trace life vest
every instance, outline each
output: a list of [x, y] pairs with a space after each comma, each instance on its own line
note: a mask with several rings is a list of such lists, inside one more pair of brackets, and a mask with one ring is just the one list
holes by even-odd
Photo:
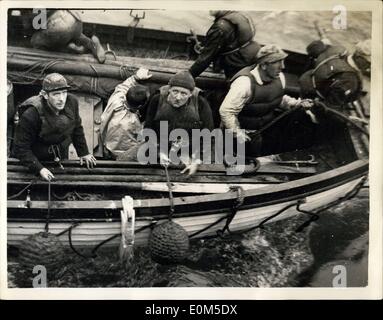
[[320, 54], [316, 60], [314, 69], [312, 70], [311, 75], [312, 86], [316, 91], [319, 96], [335, 104], [342, 104], [356, 100], [361, 92], [362, 88], [362, 82], [356, 70], [349, 65], [346, 60], [347, 52], [344, 48], [335, 46], [329, 46], [325, 51]]
[[262, 85], [258, 84], [253, 74], [250, 72], [254, 67], [246, 67], [239, 72], [232, 78], [232, 82], [240, 76], [246, 76], [250, 79], [252, 95], [239, 114], [238, 118], [241, 128], [256, 130], [268, 123], [275, 117], [274, 112], [277, 107], [281, 104], [284, 93], [285, 81], [284, 75], [281, 73], [279, 79], [272, 80], [270, 83], [266, 83]]
[[22, 103], [18, 108], [19, 118], [29, 107], [34, 107], [37, 111], [41, 120], [41, 128], [39, 134], [39, 139], [43, 144], [50, 145], [56, 144], [61, 145], [65, 148], [71, 143], [71, 135], [76, 125], [74, 112], [73, 107], [78, 105], [77, 99], [68, 93], [66, 104], [64, 109], [65, 111], [60, 113], [57, 117], [51, 117], [47, 116], [45, 108], [48, 107], [42, 96], [33, 96]]
[[236, 41], [233, 43], [228, 45], [225, 52], [221, 53], [221, 54], [225, 55], [233, 52], [233, 50], [239, 50], [243, 46], [250, 44], [255, 34], [255, 28], [251, 19], [247, 17], [243, 14], [238, 12], [230, 12], [218, 18], [227, 21], [234, 27], [236, 36]]
[[194, 89], [188, 103], [186, 105], [176, 108], [170, 105], [167, 99], [169, 92], [170, 87], [171, 86], [167, 85], [160, 88], [159, 91], [160, 94], [158, 108], [154, 120], [154, 129], [159, 133], [160, 125], [160, 121], [166, 121], [168, 124], [169, 131], [176, 129], [182, 128], [189, 132], [193, 129], [202, 129], [202, 123], [200, 118], [199, 111], [198, 98], [201, 91], [198, 87]]

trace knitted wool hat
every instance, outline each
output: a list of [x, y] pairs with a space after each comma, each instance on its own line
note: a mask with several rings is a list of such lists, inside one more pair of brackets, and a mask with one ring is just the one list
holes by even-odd
[[195, 87], [195, 82], [191, 74], [187, 71], [181, 71], [176, 74], [170, 79], [168, 84], [171, 86], [176, 86], [183, 87], [190, 90], [191, 91], [193, 91]]
[[134, 107], [138, 107], [145, 104], [149, 98], [150, 94], [148, 87], [142, 85], [138, 85], [129, 89], [126, 96], [127, 101], [130, 106]]

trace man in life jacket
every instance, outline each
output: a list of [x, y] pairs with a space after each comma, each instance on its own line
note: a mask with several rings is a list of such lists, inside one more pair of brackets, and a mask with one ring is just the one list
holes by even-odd
[[362, 91], [359, 102], [361, 105], [362, 111], [368, 119], [370, 115], [370, 85], [371, 63], [371, 39], [366, 39], [368, 40], [361, 41], [356, 44], [353, 54], [347, 56], [347, 61], [349, 65], [357, 71], [362, 82]]
[[57, 73], [47, 74], [43, 81], [42, 88], [39, 95], [31, 97], [22, 103], [18, 108], [19, 118], [19, 122], [16, 127], [13, 153], [15, 157], [19, 159], [23, 165], [27, 166], [33, 171], [39, 174], [45, 180], [49, 181], [54, 178], [52, 172], [42, 165], [41, 161], [54, 161], [60, 164], [60, 160], [68, 158], [68, 147], [72, 142], [80, 159], [81, 166], [85, 161], [88, 168], [92, 168], [96, 163], [96, 159], [89, 153], [79, 112], [78, 102], [75, 96], [68, 93], [67, 90], [70, 89], [65, 78], [60, 74]]
[[48, 10], [48, 16], [46, 29], [37, 30], [32, 36], [31, 43], [34, 48], [48, 50], [65, 50], [76, 53], [82, 53], [91, 52], [100, 63], [104, 63], [106, 58], [105, 56], [105, 52], [98, 38], [94, 35], [90, 38], [89, 38], [83, 34], [83, 26], [80, 14], [75, 10]]
[[143, 128], [143, 108], [148, 100], [150, 95], [149, 88], [140, 84], [140, 81], [148, 79], [152, 76], [147, 69], [140, 68], [136, 73], [117, 86], [109, 99], [106, 107], [101, 117], [100, 136], [103, 145], [108, 153], [118, 160], [135, 160], [136, 150], [139, 144], [138, 137]]
[[[314, 105], [310, 100], [296, 99], [285, 94], [286, 79], [282, 71], [287, 54], [276, 45], [266, 45], [259, 50], [257, 56], [257, 67], [245, 67], [233, 77], [230, 88], [219, 110], [223, 127], [232, 130], [235, 136], [246, 144], [246, 154], [252, 156], [264, 155], [293, 150], [299, 146], [311, 145], [316, 119], [309, 109]], [[293, 108], [292, 112], [271, 126], [260, 135], [256, 135], [252, 139], [245, 130], [256, 132], [272, 122], [278, 115]]]
[[223, 69], [227, 78], [231, 78], [236, 73], [243, 68], [255, 63], [254, 59], [261, 46], [253, 39], [255, 35], [255, 28], [252, 19], [242, 13], [234, 11], [210, 11], [210, 13], [215, 19], [213, 24], [208, 31], [206, 35], [205, 44], [200, 55], [190, 68], [190, 72], [194, 78], [201, 74], [207, 68], [212, 61], [215, 65], [215, 69]]
[[[329, 107], [342, 110], [343, 107], [348, 104], [354, 109], [359, 107], [364, 119], [359, 117], [349, 116], [350, 120], [358, 121], [363, 120], [368, 121], [369, 115], [369, 103], [370, 79], [369, 79], [371, 60], [371, 44], [370, 40], [363, 41], [357, 44], [353, 53], [349, 54], [343, 46], [335, 46], [326, 38], [321, 38], [323, 39], [314, 41], [308, 45], [307, 51], [312, 60], [312, 68], [306, 72], [300, 77], [299, 82], [301, 89], [301, 96], [309, 98], [321, 97]], [[339, 119], [335, 116], [318, 110], [317, 114], [319, 119], [322, 115], [326, 115], [325, 121], [320, 121], [320, 131], [324, 140], [329, 141], [335, 155], [340, 154], [334, 158], [340, 159], [344, 158], [343, 155], [348, 153], [355, 148], [348, 132], [347, 125], [343, 123], [339, 123]], [[355, 153], [353, 156], [358, 157]]]
[[[324, 39], [314, 41], [307, 46], [307, 52], [312, 61], [312, 68], [304, 73], [299, 80], [301, 91], [301, 96], [309, 98], [320, 97], [332, 106], [342, 106], [359, 98], [362, 91], [362, 82], [359, 72], [350, 63], [354, 62], [355, 67], [355, 59], [360, 64], [366, 61], [359, 59], [358, 55], [349, 55], [346, 49], [342, 46], [337, 46], [331, 45], [328, 39]], [[368, 67], [363, 69], [370, 69]]]
[[[205, 129], [214, 130], [214, 125], [211, 110], [207, 100], [201, 94], [201, 90], [195, 86], [195, 82], [192, 76], [189, 72], [181, 71], [174, 75], [169, 81], [168, 85], [161, 87], [158, 93], [152, 96], [149, 102], [145, 122], [145, 128], [152, 128], [161, 140], [161, 126], [167, 125], [168, 132], [177, 129], [185, 129], [189, 137], [192, 137], [192, 129]], [[187, 166], [181, 173], [188, 172], [190, 176], [196, 172], [201, 161], [198, 155], [194, 154], [192, 149], [191, 159], [185, 160]], [[188, 141], [189, 146], [192, 144]]]

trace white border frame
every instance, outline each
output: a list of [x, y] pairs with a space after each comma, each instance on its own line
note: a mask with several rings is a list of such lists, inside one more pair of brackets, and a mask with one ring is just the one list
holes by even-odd
[[382, 213], [382, 139], [383, 135], [382, 96], [382, 3], [378, 1], [281, 1], [274, 1], [121, 1], [45, 1], [43, 6], [43, 1], [4, 1], [0, 2], [1, 39], [0, 44], [0, 73], [1, 77], [0, 88], [0, 96], [2, 108], [0, 108], [1, 130], [1, 145], [6, 146], [6, 86], [6, 40], [3, 35], [7, 35], [7, 12], [8, 8], [36, 7], [59, 8], [110, 9], [114, 8], [125, 9], [156, 9], [179, 10], [182, 2], [182, 10], [194, 10], [225, 9], [270, 11], [277, 10], [322, 11], [331, 11], [335, 5], [344, 5], [348, 11], [372, 11], [372, 57], [371, 90], [371, 111], [370, 174], [370, 204], [368, 281], [369, 285], [364, 288], [203, 288], [93, 288], [86, 289], [80, 288], [8, 289], [7, 284], [7, 252], [6, 187], [6, 147], [2, 148], [0, 157], [1, 165], [0, 206], [0, 296], [4, 299], [46, 299], [50, 300], [61, 299], [124, 299], [147, 300], [151, 299], [164, 300], [172, 299], [177, 300], [192, 299], [213, 300], [228, 299], [238, 300], [291, 299], [382, 299], [382, 244], [383, 240]]

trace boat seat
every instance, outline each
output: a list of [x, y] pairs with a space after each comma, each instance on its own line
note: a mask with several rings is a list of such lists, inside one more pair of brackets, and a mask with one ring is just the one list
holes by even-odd
[[298, 80], [299, 79], [298, 76], [290, 73], [284, 73], [286, 80], [286, 89], [285, 87], [286, 94], [293, 96], [299, 96], [300, 94], [300, 88]]

